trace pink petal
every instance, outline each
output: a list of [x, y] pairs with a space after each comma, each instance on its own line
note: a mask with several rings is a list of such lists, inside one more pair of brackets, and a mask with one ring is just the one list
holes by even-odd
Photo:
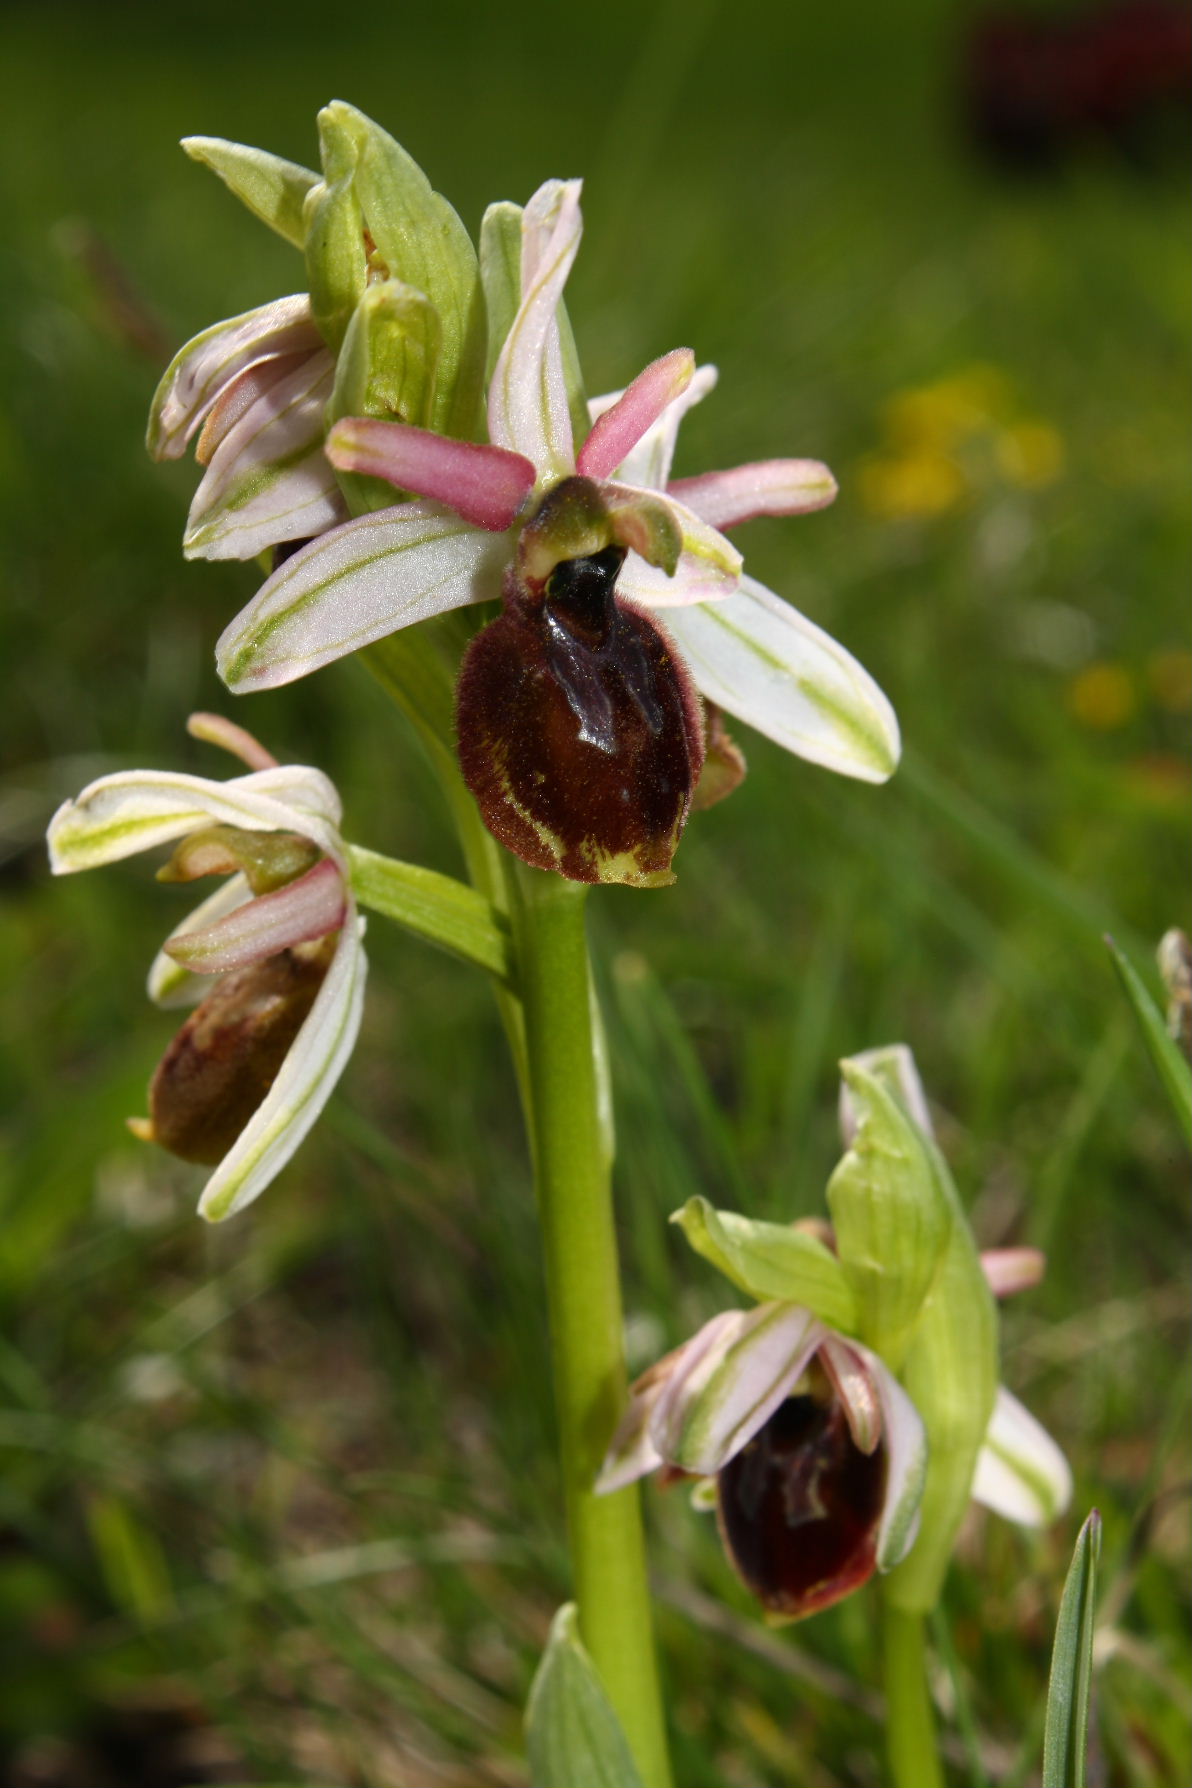
[[1042, 1251], [1031, 1247], [1015, 1247], [981, 1252], [980, 1264], [987, 1282], [995, 1297], [1005, 1297], [1040, 1284], [1045, 1272], [1046, 1258]]
[[670, 482], [667, 491], [716, 528], [731, 527], [760, 516], [783, 516], [810, 512], [830, 505], [837, 493], [837, 483], [826, 466], [813, 460], [774, 460], [747, 464], [727, 471], [713, 472]]
[[819, 1349], [819, 1360], [830, 1378], [843, 1406], [853, 1442], [865, 1454], [871, 1454], [876, 1449], [882, 1434], [881, 1406], [878, 1392], [862, 1351], [850, 1345], [841, 1337], [830, 1331]]
[[536, 481], [534, 463], [519, 454], [497, 446], [459, 441], [407, 424], [346, 417], [335, 424], [329, 433], [325, 450], [330, 461], [340, 470], [382, 477], [397, 488], [445, 503], [466, 520], [489, 531], [502, 532], [511, 525]]
[[246, 729], [221, 715], [201, 711], [190, 714], [185, 725], [190, 737], [215, 745], [237, 757], [253, 771], [278, 768], [278, 760]]
[[300, 878], [273, 893], [254, 899], [202, 930], [192, 930], [176, 935], [163, 946], [166, 953], [193, 973], [214, 974], [240, 968], [273, 955], [296, 944], [323, 936], [343, 926], [347, 905], [343, 879], [335, 863], [326, 858]]
[[281, 299], [212, 326], [182, 348], [166, 370], [153, 401], [147, 439], [150, 453], [157, 459], [178, 458], [222, 392], [249, 367], [280, 355], [314, 352], [322, 343], [312, 318], [309, 299], [305, 293]]
[[273, 357], [248, 367], [226, 386], [209, 411], [195, 447], [195, 456], [199, 464], [207, 466], [217, 448], [232, 428], [260, 397], [264, 397], [280, 380], [298, 369], [308, 357], [304, 352]]
[[335, 367], [331, 355], [323, 349], [300, 360], [290, 372], [269, 384], [220, 441], [192, 502], [183, 543], [187, 558], [246, 559], [279, 542], [316, 536], [345, 519], [347, 511], [334, 474], [322, 451], [324, 409], [332, 390]]
[[606, 479], [612, 475], [672, 401], [686, 390], [695, 373], [695, 357], [690, 349], [680, 348], [660, 358], [645, 368], [612, 406], [597, 419], [578, 457], [577, 472], [595, 479]]

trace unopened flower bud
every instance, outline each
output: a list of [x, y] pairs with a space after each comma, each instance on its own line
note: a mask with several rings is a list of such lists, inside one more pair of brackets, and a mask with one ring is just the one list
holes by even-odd
[[211, 1165], [223, 1159], [266, 1096], [316, 998], [335, 951], [336, 937], [331, 935], [309, 944], [301, 944], [236, 972], [225, 974], [177, 1032], [156, 1070], [149, 1088], [149, 1126], [136, 1125], [137, 1131], [186, 1161]]
[[287, 885], [307, 872], [319, 860], [319, 848], [310, 840], [296, 833], [254, 831], [218, 824], [187, 835], [175, 848], [169, 860], [157, 873], [157, 880], [168, 883], [185, 883], [204, 876], [243, 872], [255, 897]]

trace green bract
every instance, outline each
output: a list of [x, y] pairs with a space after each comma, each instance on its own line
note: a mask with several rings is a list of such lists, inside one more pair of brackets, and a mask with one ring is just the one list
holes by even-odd
[[984, 1275], [977, 1250], [948, 1171], [931, 1144], [954, 1215], [944, 1256], [904, 1361], [901, 1377], [927, 1428], [929, 1461], [919, 1540], [906, 1562], [892, 1575], [886, 1590], [892, 1604], [909, 1612], [926, 1612], [935, 1607], [960, 1522], [972, 1491], [975, 1472], [997, 1395], [998, 1328], [995, 1304]]
[[375, 246], [374, 271], [403, 280], [423, 292], [440, 315], [443, 363], [427, 425], [447, 435], [469, 440], [477, 438], [480, 425], [485, 346], [484, 300], [475, 250], [459, 218], [446, 199], [434, 191], [416, 162], [384, 131], [355, 108], [337, 100], [320, 112], [320, 131], [343, 152], [354, 156], [355, 190], [369, 237]]
[[[351, 318], [338, 356], [333, 393], [325, 415], [328, 426], [342, 417], [370, 417], [427, 427], [432, 415], [442, 350], [442, 330], [438, 313], [424, 293], [396, 278], [369, 284]], [[394, 488], [384, 480], [344, 472], [339, 479], [355, 512], [391, 507], [395, 499]]]
[[761, 1301], [775, 1299], [800, 1304], [831, 1325], [849, 1334], [856, 1332], [857, 1305], [844, 1268], [829, 1248], [815, 1236], [796, 1228], [748, 1218], [733, 1212], [716, 1210], [705, 1198], [696, 1196], [670, 1219], [680, 1227], [690, 1245], [742, 1290]]
[[317, 183], [319, 177], [306, 168], [265, 151], [213, 137], [195, 136], [182, 139], [182, 148], [193, 159], [210, 168], [256, 216], [300, 249], [305, 243], [304, 205], [309, 192]]
[[328, 107], [319, 113], [319, 139], [324, 178], [307, 195], [305, 211], [305, 247], [309, 290], [314, 318], [331, 351], [338, 351], [355, 308], [363, 294], [367, 279], [363, 214], [356, 183], [358, 145], [354, 134], [343, 128], [335, 107]]
[[857, 1112], [856, 1130], [848, 1150], [829, 1181], [827, 1193], [840, 1260], [857, 1300], [859, 1337], [898, 1369], [940, 1266], [954, 1217], [925, 1137], [877, 1074], [846, 1060], [841, 1071]]

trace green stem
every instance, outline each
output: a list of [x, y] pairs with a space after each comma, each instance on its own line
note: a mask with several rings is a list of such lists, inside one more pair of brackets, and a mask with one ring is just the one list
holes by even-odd
[[623, 1406], [626, 1383], [620, 1284], [609, 1175], [598, 1104], [583, 889], [561, 878], [519, 867], [513, 923], [519, 986], [523, 1003], [539, 1208], [544, 1247], [553, 1363], [569, 1538], [581, 1634], [626, 1734], [646, 1788], [670, 1788], [670, 1773], [655, 1657], [639, 1498], [636, 1486], [599, 1498], [591, 1490], [609, 1437]]
[[934, 1714], [929, 1695], [926, 1668], [925, 1628], [923, 1616], [892, 1607], [887, 1599], [884, 1608], [884, 1666], [887, 1703], [886, 1741], [892, 1788], [945, 1788], [936, 1743]]

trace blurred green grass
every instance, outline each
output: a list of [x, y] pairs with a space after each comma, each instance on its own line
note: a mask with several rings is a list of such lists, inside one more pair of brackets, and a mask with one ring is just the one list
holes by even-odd
[[[511, 1078], [486, 990], [462, 968], [373, 923], [366, 1033], [327, 1119], [262, 1204], [217, 1233], [193, 1220], [194, 1174], [135, 1146], [122, 1127], [172, 1026], [140, 998], [144, 968], [177, 909], [142, 868], [51, 884], [38, 839], [51, 805], [100, 770], [139, 763], [215, 766], [181, 731], [191, 706], [227, 706], [210, 667], [214, 637], [254, 585], [251, 567], [184, 565], [178, 543], [194, 469], [150, 466], [140, 440], [158, 364], [129, 340], [80, 248], [104, 246], [167, 342], [301, 283], [300, 264], [175, 149], [182, 133], [226, 134], [310, 162], [317, 105], [339, 93], [394, 130], [474, 228], [491, 197], [524, 198], [548, 174], [584, 174], [586, 232], [570, 301], [591, 390], [606, 390], [679, 341], [721, 366], [721, 387], [685, 426], [680, 472], [786, 451], [827, 458], [843, 492], [825, 515], [745, 530], [751, 568], [855, 649], [896, 702], [908, 759], [886, 790], [843, 784], [746, 736], [751, 775], [735, 799], [691, 824], [669, 894], [602, 893], [593, 913], [619, 1099], [618, 1189], [637, 1364], [716, 1308], [722, 1289], [664, 1222], [692, 1191], [772, 1218], [818, 1210], [833, 1157], [836, 1058], [897, 1036], [913, 1043], [983, 1242], [1038, 1241], [1052, 1256], [1046, 1284], [1005, 1314], [1006, 1376], [1062, 1439], [1078, 1474], [1071, 1517], [1037, 1541], [975, 1520], [947, 1592], [957, 1672], [939, 1695], [971, 1702], [985, 1762], [967, 1764], [953, 1722], [956, 1782], [1031, 1780], [1052, 1619], [1075, 1527], [1092, 1502], [1104, 1512], [1109, 1641], [1100, 1683], [1103, 1782], [1153, 1788], [1189, 1777], [1185, 1174], [1176, 1136], [1099, 942], [1109, 926], [1141, 962], [1168, 924], [1187, 921], [1187, 252], [1177, 180], [1092, 153], [1043, 182], [1003, 181], [967, 155], [955, 115], [956, 14], [935, 0], [848, 16], [758, 3], [482, 13], [452, 0], [423, 15], [395, 9], [347, 25], [318, 8], [10, 6], [0, 22], [8, 89], [0, 273], [0, 529], [7, 697], [0, 711], [4, 1135], [0, 1374], [0, 1747], [6, 1788], [297, 1779], [345, 1784], [519, 1784], [519, 1709], [551, 1611], [565, 1593], [536, 1239]], [[680, 1779], [692, 1788], [876, 1782], [874, 1609], [864, 1595], [793, 1634], [766, 1635], [730, 1580], [708, 1522], [649, 1492]], [[318, 762], [337, 778], [360, 841], [454, 870], [452, 836], [416, 750], [357, 666], [254, 700], [248, 720], [280, 754]], [[926, 456], [907, 409], [943, 428], [974, 368], [994, 369], [997, 412]], [[1005, 440], [1025, 424], [1051, 440], [1050, 476], [1025, 483]], [[943, 457], [963, 491], [935, 515], [921, 511]]]

